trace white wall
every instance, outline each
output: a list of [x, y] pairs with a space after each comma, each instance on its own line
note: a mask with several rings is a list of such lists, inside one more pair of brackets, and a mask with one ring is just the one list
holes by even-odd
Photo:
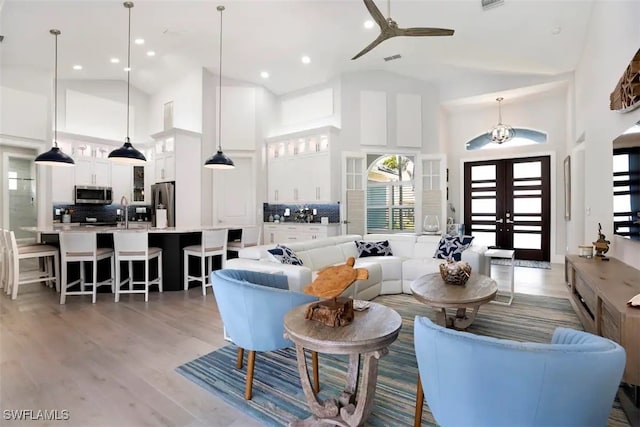
[[[604, 234], [611, 238], [613, 213], [612, 192], [612, 140], [640, 119], [640, 108], [628, 113], [609, 111], [609, 96], [628, 64], [640, 45], [640, 2], [634, 0], [616, 1], [597, 0], [594, 4], [583, 53], [575, 73], [575, 101], [576, 135], [585, 134], [585, 171], [584, 180], [586, 189], [584, 230], [575, 230], [576, 234], [582, 235], [584, 242], [591, 242], [597, 239], [598, 222], [602, 224]], [[610, 251], [614, 256], [625, 253], [624, 260], [635, 267], [640, 269], [640, 243], [623, 239], [611, 239], [613, 243]], [[572, 223], [572, 227], [580, 226]]]
[[563, 160], [565, 156], [567, 119], [566, 110], [566, 100], [567, 86], [563, 85], [546, 92], [516, 99], [507, 103], [503, 103], [502, 112], [503, 121], [514, 127], [522, 127], [546, 132], [548, 136], [547, 143], [521, 147], [509, 147], [508, 143], [498, 149], [466, 151], [465, 143], [479, 135], [484, 133], [493, 125], [497, 123], [497, 107], [496, 103], [489, 105], [456, 107], [446, 113], [446, 132], [448, 136], [446, 149], [449, 172], [449, 201], [456, 207], [456, 220], [461, 221], [464, 214], [462, 181], [464, 176], [463, 162], [501, 158], [525, 157], [551, 154], [551, 207], [552, 211], [551, 242], [551, 261], [562, 262], [564, 254], [565, 236], [563, 182]]
[[278, 98], [277, 121], [269, 137], [286, 134], [327, 126], [341, 127], [341, 82], [339, 78], [334, 78], [323, 84], [310, 87], [283, 95]]
[[173, 127], [200, 133], [203, 131], [203, 68], [197, 68], [185, 74], [183, 78], [150, 97], [148, 116], [149, 118], [148, 125], [151, 135], [164, 130], [164, 105], [169, 102], [173, 101]]

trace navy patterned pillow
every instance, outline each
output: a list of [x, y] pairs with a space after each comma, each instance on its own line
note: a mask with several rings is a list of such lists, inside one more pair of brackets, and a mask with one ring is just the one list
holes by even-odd
[[301, 266], [304, 264], [289, 247], [278, 245], [273, 249], [269, 249], [268, 251], [275, 259], [283, 264], [287, 264]]
[[393, 256], [391, 249], [388, 239], [384, 241], [373, 242], [367, 241], [355, 241], [356, 246], [358, 253], [358, 257], [385, 256]]
[[462, 252], [470, 246], [474, 238], [473, 236], [464, 236], [458, 235], [454, 236], [446, 235], [441, 238], [434, 256], [434, 258], [448, 259], [451, 258], [456, 261], [460, 261], [461, 259]]

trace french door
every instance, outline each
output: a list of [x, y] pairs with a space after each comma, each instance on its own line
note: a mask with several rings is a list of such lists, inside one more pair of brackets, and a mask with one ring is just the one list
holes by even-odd
[[515, 249], [517, 259], [550, 261], [550, 156], [470, 162], [464, 162], [464, 221], [467, 234], [474, 235], [478, 243], [505, 249]]

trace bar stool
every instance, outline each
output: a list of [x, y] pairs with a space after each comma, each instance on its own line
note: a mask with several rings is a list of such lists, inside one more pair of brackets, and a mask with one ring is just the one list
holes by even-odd
[[[3, 269], [5, 280], [4, 284], [6, 293], [11, 295], [11, 299], [17, 299], [19, 285], [24, 284], [42, 282], [55, 282], [56, 288], [59, 291], [58, 250], [55, 246], [39, 244], [17, 246], [14, 231], [4, 230], [4, 258], [6, 265]], [[45, 271], [35, 271], [20, 275], [20, 260], [30, 259], [43, 258], [45, 265]]]
[[[213, 268], [213, 257], [220, 255], [222, 269], [226, 262], [227, 241], [228, 229], [220, 229], [218, 230], [208, 230], [202, 231], [201, 245], [196, 245], [188, 246], [183, 249], [184, 257], [184, 290], [188, 290], [190, 280], [196, 280], [202, 282], [202, 294], [206, 296], [206, 287], [211, 286], [210, 281], [210, 274]], [[199, 276], [189, 276], [189, 256], [193, 256], [201, 258], [201, 270]]]
[[247, 247], [256, 246], [259, 244], [261, 232], [261, 226], [253, 226], [251, 227], [243, 227], [241, 230], [241, 237], [240, 241], [236, 241], [228, 242], [227, 247], [228, 252], [239, 252], [240, 249]]
[[[115, 302], [119, 302], [120, 294], [134, 294], [143, 293], [145, 296], [145, 302], [148, 302], [149, 289], [150, 285], [157, 284], [159, 292], [163, 292], [162, 275], [162, 249], [148, 246], [148, 231], [118, 231], [114, 236], [115, 266], [116, 275], [115, 276]], [[144, 267], [145, 281], [133, 281], [133, 261], [144, 261]], [[158, 273], [156, 279], [149, 281], [149, 261], [154, 258], [158, 261]], [[128, 261], [128, 277], [121, 281], [121, 262]], [[144, 284], [144, 289], [138, 290], [133, 289], [134, 284]], [[121, 286], [129, 284], [128, 290], [121, 290]]]
[[8, 251], [6, 248], [4, 233], [5, 231], [4, 229], [0, 229], [0, 289], [5, 290], [5, 285], [8, 281], [7, 277], [8, 275], [8, 260], [5, 258]]
[[[62, 271], [62, 283], [60, 300], [60, 304], [65, 304], [67, 295], [92, 295], [92, 303], [96, 303], [97, 293], [97, 288], [104, 285], [111, 285], [112, 293], [114, 289], [114, 251], [109, 248], [97, 248], [97, 234], [94, 232], [63, 232], [59, 234]], [[98, 261], [109, 259], [111, 268], [111, 274], [109, 279], [99, 282], [97, 280], [97, 271]], [[80, 278], [72, 283], [68, 283], [67, 262], [80, 262]], [[92, 266], [92, 281], [88, 283], [85, 280], [85, 262], [90, 262]], [[68, 292], [68, 288], [80, 283], [80, 290]], [[92, 290], [85, 290], [85, 285], [91, 285]]]

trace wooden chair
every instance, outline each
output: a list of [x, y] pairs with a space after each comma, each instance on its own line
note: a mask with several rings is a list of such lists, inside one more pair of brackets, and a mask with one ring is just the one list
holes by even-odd
[[[158, 285], [159, 292], [163, 292], [162, 277], [162, 249], [148, 246], [148, 231], [118, 231], [114, 236], [115, 268], [115, 302], [119, 302], [120, 294], [133, 294], [144, 293], [146, 302], [148, 301], [149, 287], [154, 284]], [[133, 281], [133, 262], [144, 262], [144, 281]], [[149, 280], [150, 260], [157, 259], [158, 265], [157, 276], [154, 280]], [[128, 262], [128, 277], [121, 281], [121, 262]], [[136, 290], [132, 286], [136, 284], [144, 284], [144, 289]], [[121, 287], [128, 283], [128, 290], [122, 290]]]
[[[226, 262], [227, 250], [227, 243], [228, 229], [221, 229], [219, 230], [206, 230], [202, 232], [201, 245], [196, 245], [188, 246], [183, 249], [184, 259], [184, 281], [183, 279], [184, 290], [188, 290], [190, 280], [196, 280], [202, 282], [202, 294], [206, 296], [206, 287], [211, 286], [209, 278], [210, 274], [213, 269], [213, 256], [221, 256], [221, 267], [224, 268]], [[189, 275], [189, 256], [192, 256], [201, 258], [201, 269], [199, 276], [193, 276]]]

